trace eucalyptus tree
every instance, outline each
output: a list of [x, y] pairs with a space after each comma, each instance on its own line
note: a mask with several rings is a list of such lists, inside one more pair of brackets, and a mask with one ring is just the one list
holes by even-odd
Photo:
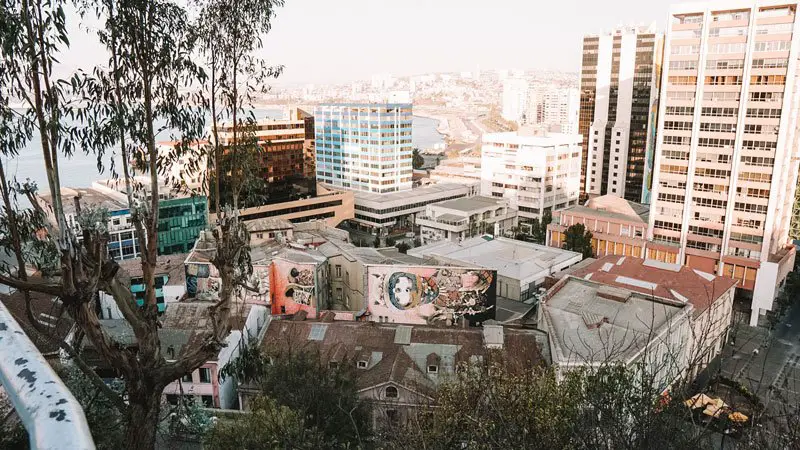
[[[195, 46], [188, 13], [183, 7], [165, 0], [87, 1], [81, 4], [83, 13], [98, 15], [105, 28], [98, 34], [109, 55], [108, 66], [64, 80], [54, 77], [53, 68], [59, 58], [70, 51], [64, 0], [7, 0], [2, 3], [0, 90], [2, 153], [10, 157], [30, 143], [34, 132], [39, 134], [52, 207], [48, 212], [33, 202], [34, 212], [20, 213], [13, 200], [18, 191], [34, 196], [30, 186], [21, 187], [0, 170], [3, 202], [2, 235], [15, 255], [18, 270], [7, 269], [0, 274], [0, 282], [26, 292], [39, 292], [59, 297], [70, 317], [103, 360], [123, 376], [127, 403], [105, 392], [124, 413], [127, 426], [125, 439], [128, 449], [152, 448], [155, 444], [163, 387], [217, 355], [230, 330], [229, 317], [234, 294], [252, 271], [248, 253], [249, 236], [235, 214], [221, 214], [212, 230], [217, 246], [213, 261], [223, 282], [218, 301], [209, 311], [212, 328], [183, 348], [179, 356], [168, 361], [161, 352], [154, 276], [158, 244], [158, 178], [171, 158], [159, 155], [156, 140], [161, 130], [173, 129], [184, 144], [198, 140], [204, 129], [205, 104], [202, 95], [193, 94], [205, 80], [205, 72], [191, 61]], [[90, 208], [78, 208], [81, 239], [67, 223], [61, 199], [60, 164], [78, 147], [99, 157], [118, 150], [123, 157], [123, 176], [137, 236], [143, 250], [141, 261], [146, 294], [143, 307], [139, 307], [127, 286], [127, 276], [107, 254], [107, 211]], [[137, 344], [132, 348], [116, 342], [101, 325], [95, 309], [99, 290], [110, 294], [133, 332]], [[57, 255], [58, 266], [51, 277], [28, 278], [25, 268], [36, 263], [25, 248], [42, 244]], [[134, 182], [134, 169], [128, 165], [129, 159], [136, 160], [149, 178], [145, 186]], [[55, 218], [44, 237], [38, 232], [45, 214]], [[19, 99], [26, 109], [14, 110], [10, 105]]]
[[[204, 0], [201, 5], [196, 28], [199, 41], [199, 50], [204, 57], [208, 76], [205, 86], [211, 114], [211, 155], [208, 159], [209, 181], [213, 186], [209, 191], [214, 200], [215, 212], [219, 213], [223, 198], [230, 198], [234, 210], [240, 207], [240, 197], [244, 189], [253, 188], [253, 182], [261, 174], [256, 171], [261, 159], [266, 156], [254, 135], [255, 118], [251, 112], [254, 94], [267, 92], [267, 79], [278, 77], [283, 70], [283, 66], [270, 66], [255, 53], [263, 47], [263, 39], [270, 30], [276, 8], [283, 5], [283, 0]], [[219, 132], [226, 122], [226, 133], [231, 137], [223, 142]], [[224, 196], [220, 187], [221, 183], [227, 183], [228, 196]]]

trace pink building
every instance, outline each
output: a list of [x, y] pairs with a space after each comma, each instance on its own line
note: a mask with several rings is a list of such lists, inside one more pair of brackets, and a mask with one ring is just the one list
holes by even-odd
[[554, 247], [562, 248], [564, 242], [566, 229], [575, 224], [582, 224], [593, 234], [592, 247], [595, 256], [599, 257], [611, 255], [645, 257], [647, 226], [649, 209], [647, 205], [636, 203], [611, 195], [592, 198], [584, 205], [578, 205], [562, 210], [553, 212], [553, 222], [547, 226], [547, 245]]

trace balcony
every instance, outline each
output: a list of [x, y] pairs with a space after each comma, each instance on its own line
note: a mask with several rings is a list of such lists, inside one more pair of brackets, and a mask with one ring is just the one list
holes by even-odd
[[91, 449], [95, 448], [82, 408], [2, 303], [0, 303], [0, 382], [29, 434], [29, 441], [31, 449]]

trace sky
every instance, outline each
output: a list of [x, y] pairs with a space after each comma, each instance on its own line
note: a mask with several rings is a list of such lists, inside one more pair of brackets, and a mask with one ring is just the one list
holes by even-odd
[[[656, 25], [659, 32], [664, 30], [670, 5], [679, 0], [372, 0], [288, 0], [279, 8], [260, 55], [271, 64], [286, 66], [283, 74], [273, 85], [313, 83], [322, 84], [370, 78], [374, 74], [390, 73], [399, 76], [433, 72], [466, 71], [497, 69], [551, 69], [576, 72], [580, 70], [581, 37], [625, 24]], [[100, 48], [85, 31], [83, 36], [75, 36], [74, 43], [85, 49], [80, 63], [102, 58]]]

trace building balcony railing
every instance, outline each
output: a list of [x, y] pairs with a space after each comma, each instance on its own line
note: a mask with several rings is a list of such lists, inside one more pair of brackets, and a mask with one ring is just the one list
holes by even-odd
[[95, 449], [84, 413], [80, 405], [27, 336], [2, 303], [0, 303], [0, 381], [29, 435], [29, 441], [31, 449]]

